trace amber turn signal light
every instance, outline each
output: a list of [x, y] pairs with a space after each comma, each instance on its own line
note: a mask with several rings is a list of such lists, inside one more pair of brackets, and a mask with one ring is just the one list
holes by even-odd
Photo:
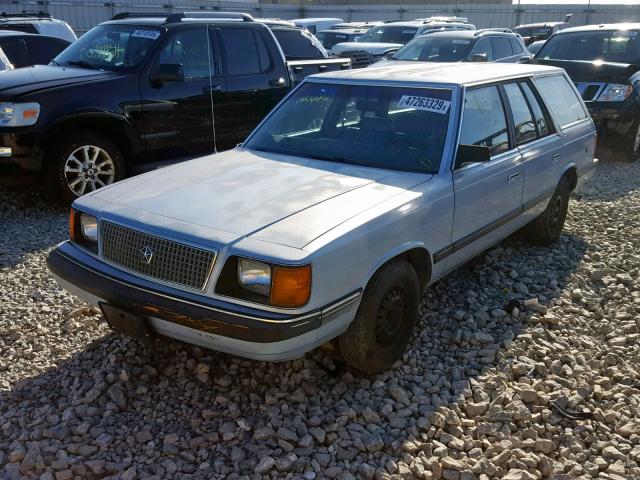
[[81, 228], [80, 223], [80, 212], [72, 208], [71, 207], [69, 215], [69, 236], [70, 240], [78, 242], [82, 240]]
[[307, 265], [302, 267], [282, 267], [278, 266], [274, 268], [270, 296], [270, 303], [275, 306], [292, 308], [304, 306], [309, 300], [311, 288], [311, 266]]

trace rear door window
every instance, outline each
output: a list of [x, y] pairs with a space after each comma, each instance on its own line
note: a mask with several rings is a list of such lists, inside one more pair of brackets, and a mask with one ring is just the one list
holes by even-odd
[[504, 86], [509, 102], [514, 124], [515, 138], [516, 144], [520, 145], [538, 138], [535, 120], [523, 93], [518, 84], [514, 83], [509, 83]]
[[262, 72], [263, 68], [260, 61], [260, 55], [257, 43], [252, 30], [248, 29], [234, 28], [224, 28], [219, 30], [225, 54], [226, 66], [226, 73], [230, 76], [254, 75]]
[[521, 82], [520, 86], [525, 94], [534, 117], [539, 138], [554, 132], [553, 124], [548, 119], [548, 117], [543, 110], [543, 108], [539, 102], [538, 99], [527, 82]]
[[549, 109], [561, 126], [565, 126], [583, 119], [587, 118], [587, 113], [583, 107], [582, 103], [574, 88], [569, 82], [564, 75], [554, 75], [536, 78], [535, 82]]
[[492, 156], [509, 150], [509, 135], [504, 107], [497, 86], [489, 86], [468, 90], [465, 96], [464, 108], [459, 143], [465, 145], [471, 145], [484, 146], [489, 148]]
[[511, 47], [508, 38], [504, 37], [491, 37], [491, 41], [494, 53], [494, 56], [496, 60], [512, 56], [513, 55]]

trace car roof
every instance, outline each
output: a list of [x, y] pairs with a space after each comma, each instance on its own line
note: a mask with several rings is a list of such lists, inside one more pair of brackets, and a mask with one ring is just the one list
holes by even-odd
[[424, 25], [431, 24], [431, 22], [417, 21], [396, 21], [373, 26], [370, 28], [375, 28], [391, 26], [398, 27], [420, 27]]
[[516, 28], [547, 27], [551, 27], [553, 26], [565, 24], [567, 22], [562, 22], [558, 21], [556, 22], [543, 22], [519, 25], [514, 28]]
[[390, 63], [380, 66], [373, 65], [366, 68], [323, 73], [309, 77], [309, 81], [329, 81], [333, 80], [343, 83], [355, 82], [359, 83], [378, 82], [401, 85], [406, 84], [435, 84], [468, 85], [480, 83], [489, 83], [510, 78], [563, 72], [561, 68], [540, 65], [496, 63], [489, 64], [469, 63], [439, 63], [417, 62], [411, 65]]
[[562, 34], [574, 32], [597, 31], [635, 30], [640, 30], [640, 23], [615, 23], [611, 24], [588, 25], [576, 27], [572, 27], [561, 30], [556, 34]]
[[444, 37], [467, 38], [471, 39], [476, 38], [480, 38], [487, 35], [493, 35], [511, 37], [516, 37], [516, 33], [497, 30], [483, 30], [485, 29], [477, 30], [458, 30], [448, 29], [450, 30], [445, 30], [433, 32], [428, 33], [429, 37], [435, 36], [438, 37]]
[[343, 28], [339, 29], [328, 29], [322, 30], [317, 33], [328, 33], [343, 34], [347, 34], [364, 33], [369, 30], [367, 29], [369, 28]]

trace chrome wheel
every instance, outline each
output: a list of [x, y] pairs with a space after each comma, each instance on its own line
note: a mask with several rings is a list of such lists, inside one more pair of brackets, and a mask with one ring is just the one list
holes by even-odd
[[100, 147], [92, 145], [85, 145], [76, 149], [67, 157], [64, 167], [64, 173], [68, 188], [76, 195], [79, 196], [110, 184], [114, 182], [116, 173], [115, 168], [115, 163], [107, 151]]

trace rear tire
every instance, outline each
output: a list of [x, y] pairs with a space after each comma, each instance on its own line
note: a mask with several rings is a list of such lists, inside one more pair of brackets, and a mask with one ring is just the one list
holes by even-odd
[[566, 179], [562, 179], [558, 185], [544, 211], [534, 220], [523, 228], [524, 237], [529, 243], [546, 246], [551, 244], [558, 240], [564, 225], [568, 209], [568, 204], [570, 192], [569, 183]]
[[72, 134], [59, 140], [53, 144], [47, 156], [47, 168], [46, 173], [47, 181], [54, 196], [65, 203], [69, 203], [80, 196], [124, 178], [125, 172], [125, 164], [120, 149], [109, 138], [96, 133], [89, 132], [85, 133]]
[[348, 365], [367, 374], [375, 374], [389, 369], [404, 354], [416, 324], [420, 297], [420, 290], [418, 276], [410, 263], [403, 259], [396, 259], [382, 266], [373, 276], [366, 288], [355, 319], [345, 333], [338, 338], [339, 350]]

